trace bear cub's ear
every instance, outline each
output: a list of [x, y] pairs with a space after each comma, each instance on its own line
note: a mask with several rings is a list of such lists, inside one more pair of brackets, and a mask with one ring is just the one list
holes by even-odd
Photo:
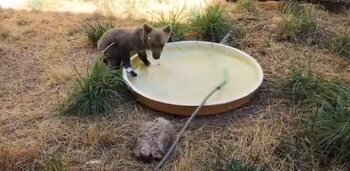
[[163, 30], [165, 33], [170, 34], [172, 30], [172, 27], [173, 26], [169, 25], [165, 27], [164, 26]]
[[147, 24], [145, 24], [144, 23], [143, 28], [146, 33], [150, 33], [153, 29], [153, 27]]

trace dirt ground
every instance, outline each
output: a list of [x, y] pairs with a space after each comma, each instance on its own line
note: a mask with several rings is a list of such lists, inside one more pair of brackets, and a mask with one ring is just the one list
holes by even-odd
[[[185, 122], [186, 118], [174, 117], [147, 109], [134, 102], [130, 102], [116, 109], [112, 113], [94, 117], [57, 117], [52, 111], [59, 100], [65, 97], [74, 80], [78, 77], [74, 68], [84, 74], [87, 68], [100, 55], [90, 45], [81, 30], [81, 22], [96, 16], [89, 14], [78, 14], [0, 9], [0, 157], [0, 170], [41, 170], [50, 156], [57, 156], [68, 170], [153, 170], [156, 163], [149, 164], [136, 161], [133, 155], [133, 135], [142, 121], [149, 120], [162, 116], [172, 120], [178, 132]], [[270, 170], [289, 170], [293, 166], [274, 155], [274, 151], [281, 137], [293, 128], [293, 108], [283, 99], [276, 95], [276, 88], [286, 75], [290, 66], [295, 65], [306, 66], [309, 58], [311, 62], [311, 69], [314, 73], [329, 78], [341, 78], [350, 81], [350, 62], [326, 49], [283, 42], [275, 40], [277, 24], [281, 15], [274, 9], [276, 2], [266, 2], [259, 5], [259, 11], [253, 15], [237, 13], [232, 6], [228, 5], [228, 11], [234, 24], [238, 23], [244, 25], [247, 35], [242, 44], [241, 49], [253, 56], [262, 65], [265, 75], [264, 83], [250, 104], [229, 113], [206, 117], [196, 118], [186, 133], [177, 150], [176, 156], [166, 163], [164, 170], [172, 170], [183, 171], [208, 169], [208, 164], [224, 160], [239, 159], [266, 166]], [[322, 28], [338, 33], [350, 26], [350, 14], [332, 14], [319, 9], [318, 20]], [[146, 21], [113, 19], [117, 26], [136, 26]], [[101, 20], [109, 20], [101, 16]], [[91, 160], [98, 163], [91, 164]]]

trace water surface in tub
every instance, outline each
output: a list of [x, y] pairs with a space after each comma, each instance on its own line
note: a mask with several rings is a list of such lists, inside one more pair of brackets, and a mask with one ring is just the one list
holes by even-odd
[[138, 76], [134, 78], [130, 76], [127, 77], [136, 89], [149, 98], [167, 103], [186, 105], [198, 105], [208, 93], [224, 79], [226, 71], [228, 76], [227, 84], [221, 90], [217, 92], [208, 100], [207, 104], [214, 103], [220, 103], [232, 101], [235, 98], [244, 95], [255, 87], [259, 78], [259, 73], [257, 67], [250, 61], [239, 53], [234, 53], [220, 49], [207, 47], [181, 46], [181, 48], [165, 48], [163, 52], [160, 60], [153, 60], [149, 52], [148, 57], [152, 64], [147, 67], [137, 58], [132, 59], [132, 64]]

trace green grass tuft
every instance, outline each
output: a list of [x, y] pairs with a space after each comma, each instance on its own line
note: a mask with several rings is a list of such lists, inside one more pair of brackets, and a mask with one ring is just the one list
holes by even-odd
[[349, 101], [343, 101], [339, 99], [339, 100], [335, 107], [334, 105], [327, 102], [322, 103], [321, 110], [317, 115], [313, 117], [311, 121], [308, 122], [305, 130], [311, 132], [310, 139], [313, 140], [315, 152], [318, 155], [321, 162], [327, 164], [340, 162], [337, 164], [341, 164], [350, 160], [350, 108]]
[[40, 10], [48, 6], [50, 3], [48, 0], [30, 0], [28, 3], [29, 7], [34, 10]]
[[298, 107], [297, 116], [299, 118], [296, 130], [285, 138], [278, 149], [281, 150], [279, 154], [287, 158], [288, 161], [304, 169], [309, 169], [311, 163], [318, 162], [325, 165], [338, 164], [343, 164], [350, 160], [350, 86], [342, 83], [323, 79], [310, 74], [304, 74], [298, 70], [293, 72], [293, 73], [283, 90]]
[[97, 47], [97, 44], [101, 36], [107, 31], [113, 28], [113, 23], [109, 22], [100, 22], [96, 20], [92, 20], [94, 21], [87, 21], [82, 24], [83, 31], [84, 35], [86, 35], [88, 39], [94, 47]]
[[169, 15], [161, 14], [159, 17], [156, 23], [154, 23], [154, 26], [159, 27], [163, 27], [169, 25], [173, 26], [172, 27], [172, 29], [171, 38], [170, 36], [171, 41], [180, 41], [185, 40], [185, 34], [189, 31], [189, 27], [186, 21], [186, 19], [184, 15], [182, 15], [183, 11], [183, 10], [176, 11], [172, 10]]
[[205, 12], [196, 11], [192, 11], [191, 17], [190, 17], [189, 21], [191, 24], [192, 29], [196, 32], [200, 34], [202, 38], [203, 39], [207, 41], [220, 42], [229, 31], [230, 29], [230, 23], [227, 17], [227, 15], [225, 11], [225, 7], [222, 6], [218, 4], [214, 4], [216, 5], [211, 5], [207, 7], [204, 11]]
[[348, 33], [343, 33], [342, 35], [338, 36], [334, 42], [332, 47], [333, 51], [337, 53], [339, 55], [350, 59], [350, 34]]
[[304, 13], [305, 9], [300, 2], [297, 2], [293, 0], [287, 0], [279, 4], [279, 8], [278, 8], [280, 12], [282, 12], [284, 14], [290, 14], [299, 15]]
[[127, 91], [127, 87], [124, 80], [122, 78], [120, 71], [114, 71], [108, 68], [102, 61], [98, 60], [92, 67], [92, 70], [86, 78], [81, 78], [73, 91], [59, 106], [58, 110], [61, 115], [84, 115], [99, 114], [105, 112], [111, 111], [115, 107], [121, 104], [124, 98], [123, 96]]
[[307, 8], [303, 6], [298, 2], [293, 1], [289, 1], [284, 3], [280, 8], [280, 10], [283, 14], [283, 20], [280, 26], [280, 34], [284, 36], [288, 41], [297, 42], [303, 42], [311, 44], [314, 44], [319, 42], [322, 43], [325, 41], [323, 37], [321, 29], [319, 29], [316, 18], [315, 10], [312, 8]]
[[310, 73], [304, 73], [300, 70], [295, 69], [290, 78], [286, 83], [284, 87], [284, 93], [286, 91], [288, 96], [293, 97], [293, 103], [300, 105], [306, 105], [311, 103], [314, 104], [320, 104], [324, 102], [327, 102], [331, 104], [336, 104], [338, 103], [337, 99], [341, 99], [343, 101], [347, 101], [350, 97], [350, 91], [348, 86], [337, 82], [330, 81], [314, 76]]
[[67, 171], [67, 170], [64, 165], [60, 158], [55, 157], [51, 157], [45, 161], [44, 166], [44, 170], [47, 171]]
[[239, 11], [251, 13], [252, 12], [256, 12], [257, 9], [255, 0], [238, 0], [236, 4], [236, 9]]

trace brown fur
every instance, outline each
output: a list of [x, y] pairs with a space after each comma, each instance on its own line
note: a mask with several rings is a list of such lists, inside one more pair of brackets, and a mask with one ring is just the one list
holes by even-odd
[[[159, 59], [161, 55], [164, 46], [168, 41], [172, 29], [170, 25], [162, 28], [155, 28], [147, 24], [143, 24], [143, 28], [119, 28], [110, 30], [105, 33], [101, 38], [98, 43], [98, 49], [103, 51], [105, 58], [104, 60], [110, 67], [117, 68], [121, 65], [125, 68], [132, 68], [130, 63], [130, 59], [131, 55], [137, 53], [139, 57], [145, 65], [149, 65], [150, 63], [147, 58], [146, 50], [151, 50], [154, 59]], [[133, 77], [138, 75], [133, 71], [129, 71]]]

